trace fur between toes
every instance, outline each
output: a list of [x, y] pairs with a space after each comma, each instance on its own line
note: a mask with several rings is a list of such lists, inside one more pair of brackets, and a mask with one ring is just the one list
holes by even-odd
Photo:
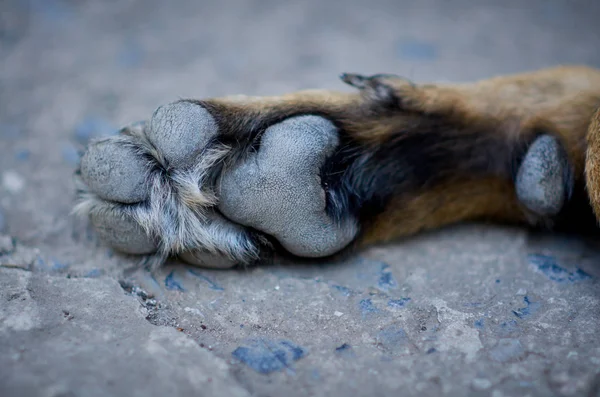
[[[103, 240], [117, 250], [134, 254], [151, 253], [151, 246], [155, 246], [156, 255], [163, 260], [167, 257], [195, 250], [205, 251], [212, 255], [227, 257], [231, 263], [249, 263], [257, 259], [259, 254], [258, 244], [246, 229], [223, 218], [213, 208], [217, 201], [212, 185], [213, 171], [231, 152], [231, 148], [210, 141], [217, 131], [193, 142], [202, 148], [183, 145], [179, 155], [175, 150], [177, 140], [184, 141], [192, 134], [215, 126], [211, 119], [203, 126], [203, 117], [207, 117], [205, 111], [197, 112], [200, 106], [180, 102], [159, 108], [150, 124], [124, 129], [122, 135], [91, 143], [84, 157], [83, 166], [79, 169], [78, 198], [75, 212], [89, 217]], [[131, 233], [136, 228], [136, 238], [141, 241], [143, 233], [148, 244], [128, 245], [121, 233]], [[103, 163], [108, 163], [109, 172], [102, 172]], [[187, 111], [192, 113], [189, 119], [184, 118]]]

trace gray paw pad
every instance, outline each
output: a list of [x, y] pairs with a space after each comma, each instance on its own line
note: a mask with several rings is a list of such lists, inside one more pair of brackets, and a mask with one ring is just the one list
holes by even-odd
[[[153, 254], [158, 252], [160, 256], [179, 255], [191, 263], [206, 267], [224, 268], [247, 262], [258, 256], [258, 249], [249, 237], [244, 227], [225, 219], [211, 208], [214, 204], [212, 185], [206, 178], [207, 170], [228, 153], [222, 148], [206, 152], [207, 146], [219, 130], [212, 116], [201, 106], [186, 102], [175, 102], [156, 109], [149, 123], [136, 123], [123, 128], [119, 135], [92, 143], [88, 146], [80, 165], [80, 199], [75, 212], [87, 215], [102, 241], [116, 250], [130, 254]], [[160, 169], [166, 166], [168, 172]]]
[[133, 203], [144, 201], [149, 195], [148, 186], [146, 182], [148, 169], [147, 163], [135, 150], [131, 145], [127, 145], [123, 139], [117, 138], [109, 138], [90, 145], [81, 160], [81, 177], [89, 188], [102, 199], [112, 201], [124, 203]]
[[152, 240], [135, 221], [135, 220], [125, 213], [121, 213], [114, 210], [106, 210], [99, 212], [94, 212], [90, 213], [90, 219], [96, 231], [102, 240], [115, 249], [122, 252], [135, 255], [150, 254], [156, 252], [157, 246]]
[[338, 136], [335, 126], [326, 119], [316, 116], [301, 116], [288, 119], [267, 129], [263, 135], [261, 145], [259, 150], [223, 173], [219, 189], [220, 202], [219, 209], [228, 218], [243, 225], [252, 227], [274, 237], [292, 254], [307, 257], [317, 257], [330, 255], [342, 249], [350, 243], [358, 231], [355, 220], [348, 220], [337, 225], [325, 212], [326, 200], [320, 179], [320, 169], [327, 157], [331, 155], [338, 144]]
[[559, 213], [570, 193], [571, 182], [570, 164], [566, 153], [557, 139], [548, 135], [543, 135], [536, 139], [530, 147], [520, 166], [515, 183], [517, 196], [521, 203], [536, 214], [544, 216], [551, 216]]
[[170, 166], [178, 168], [188, 168], [195, 165], [195, 160], [210, 140], [217, 134], [218, 128], [214, 119], [207, 110], [200, 106], [189, 102], [176, 102], [159, 107], [154, 113], [146, 133], [149, 140], [161, 152], [163, 157], [167, 160]]

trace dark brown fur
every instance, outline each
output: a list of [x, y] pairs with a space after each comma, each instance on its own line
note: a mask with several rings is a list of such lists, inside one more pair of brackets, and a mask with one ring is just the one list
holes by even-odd
[[[388, 74], [369, 77], [347, 74], [342, 76], [343, 81], [360, 89], [355, 94], [326, 91], [304, 91], [278, 97], [229, 97], [198, 101], [210, 111], [220, 124], [222, 141], [254, 145], [268, 126], [294, 115], [309, 114], [321, 115], [333, 121], [341, 131], [342, 145], [323, 170], [322, 176], [332, 214], [340, 218], [351, 213], [358, 216], [364, 229], [358, 242], [368, 244], [389, 240], [465, 220], [487, 220], [501, 222], [549, 225], [569, 224], [578, 228], [578, 222], [595, 220], [588, 206], [590, 200], [596, 215], [600, 218], [600, 113], [594, 114], [600, 106], [600, 71], [584, 67], [559, 67], [528, 73], [499, 77], [467, 84], [441, 85], [416, 85]], [[550, 134], [559, 138], [567, 152], [574, 171], [576, 193], [556, 219], [537, 219], [517, 201], [514, 186], [514, 176], [527, 147], [538, 134]]]

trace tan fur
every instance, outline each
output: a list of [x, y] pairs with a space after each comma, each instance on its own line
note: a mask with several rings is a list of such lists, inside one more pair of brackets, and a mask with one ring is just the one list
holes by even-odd
[[519, 206], [512, 186], [504, 180], [491, 179], [460, 182], [441, 186], [405, 200], [400, 199], [390, 203], [390, 209], [375, 218], [362, 237], [359, 245], [364, 246], [411, 235], [424, 230], [433, 229], [445, 225], [468, 220], [485, 220], [489, 221], [515, 223], [523, 221], [523, 213]]
[[587, 188], [591, 203], [597, 218], [600, 219], [600, 109], [597, 110], [589, 126], [587, 155], [586, 164], [586, 168]]

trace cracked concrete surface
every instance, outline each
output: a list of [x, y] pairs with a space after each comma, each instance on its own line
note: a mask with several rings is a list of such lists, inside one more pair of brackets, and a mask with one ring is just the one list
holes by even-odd
[[72, 174], [81, 146], [94, 136], [114, 133], [118, 126], [148, 117], [157, 106], [181, 97], [202, 97], [241, 93], [251, 95], [274, 94], [308, 87], [346, 89], [335, 77], [341, 72], [396, 72], [417, 81], [463, 81], [565, 63], [600, 65], [599, 3], [590, 1], [396, 1], [348, 2], [202, 1], [181, 0], [169, 2], [129, 0], [116, 2], [11, 0], [0, 3], [0, 388], [1, 396], [79, 396], [250, 395], [254, 396], [441, 395], [464, 396], [600, 396], [599, 308], [600, 244], [577, 236], [537, 234], [517, 228], [473, 224], [459, 225], [373, 249], [339, 263], [302, 264], [279, 261], [273, 265], [232, 271], [204, 270], [173, 262], [153, 275], [138, 269], [136, 258], [117, 255], [100, 244], [88, 227], [68, 216], [73, 202]]
[[119, 395], [143, 396], [154, 395], [207, 395], [249, 396], [248, 392], [230, 377], [228, 363], [211, 354], [181, 332], [172, 327], [156, 327], [145, 321], [146, 312], [134, 298], [125, 295], [116, 280], [55, 277], [13, 269], [1, 269], [0, 275], [2, 307], [0, 313], [1, 325], [0, 366], [3, 370], [0, 379], [4, 395], [36, 395], [42, 391], [48, 395], [87, 395], [92, 396]]

